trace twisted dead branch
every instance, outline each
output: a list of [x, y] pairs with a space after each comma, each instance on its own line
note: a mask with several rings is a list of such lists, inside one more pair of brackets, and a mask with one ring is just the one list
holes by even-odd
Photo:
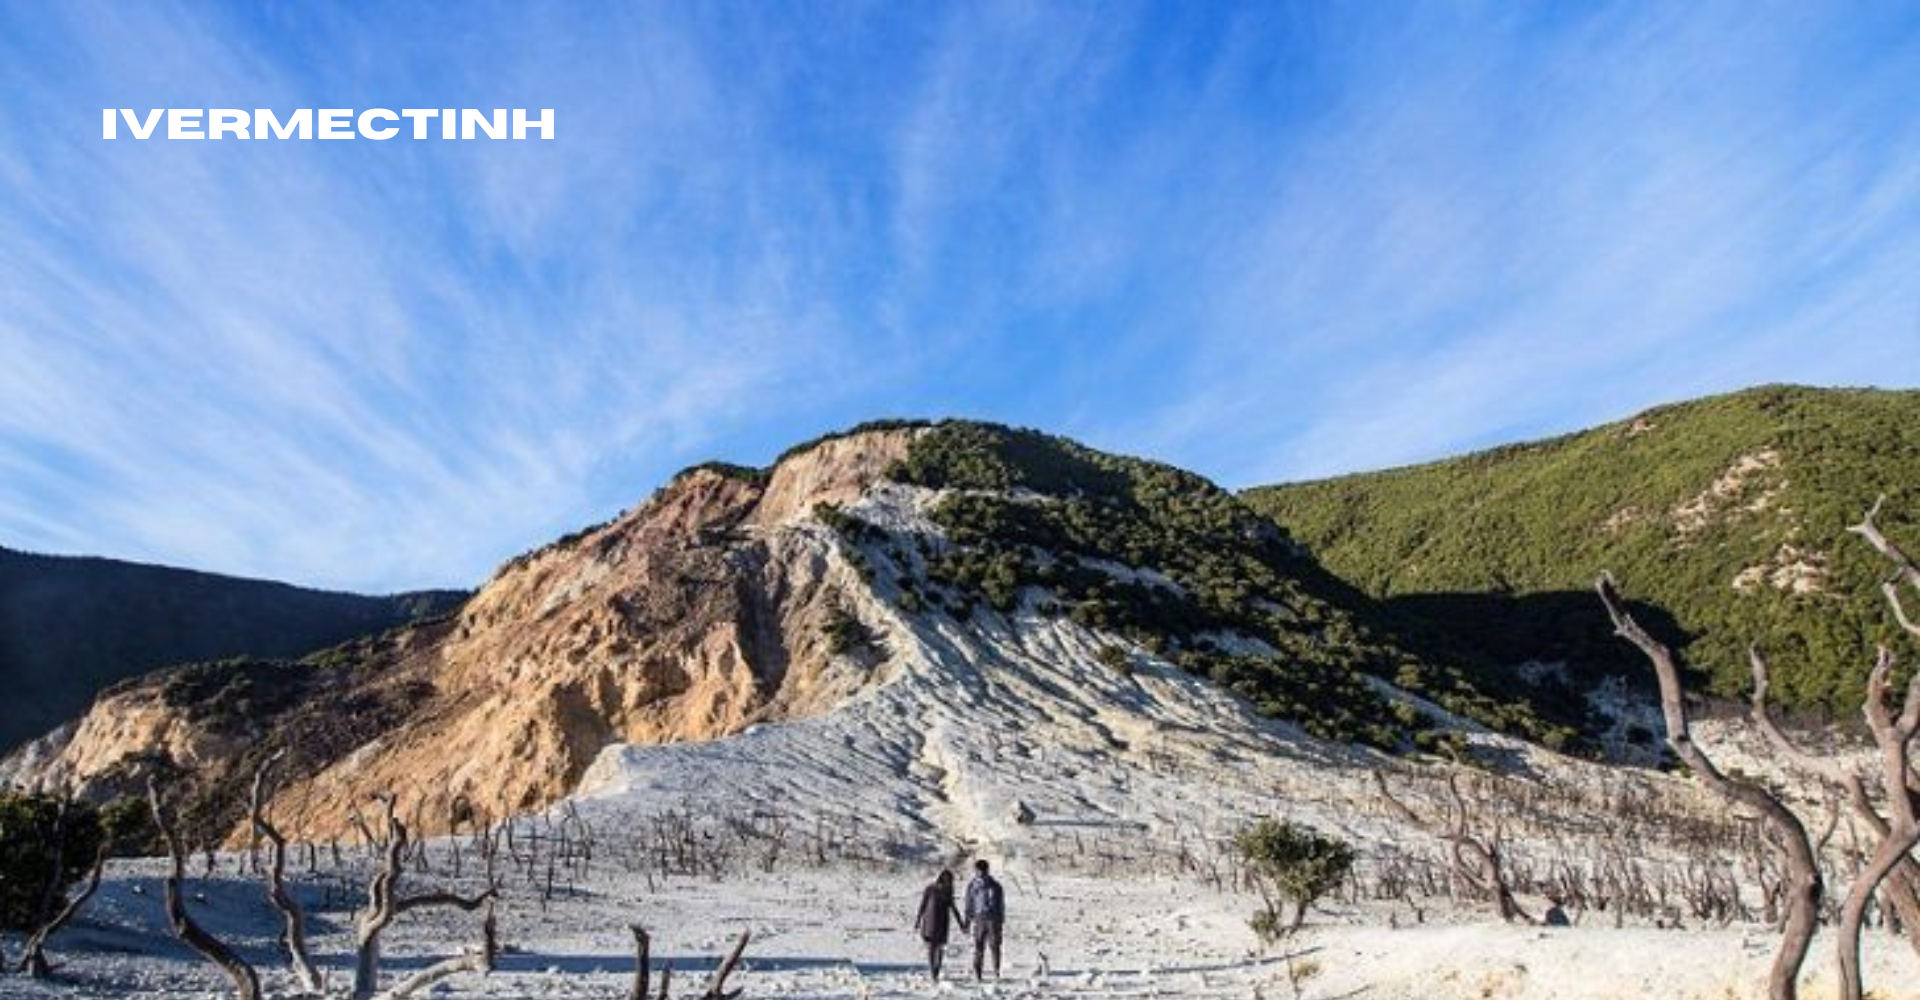
[[260, 1000], [260, 985], [256, 970], [229, 947], [194, 921], [185, 908], [182, 891], [185, 868], [185, 855], [179, 839], [166, 815], [157, 785], [149, 774], [146, 788], [149, 805], [154, 823], [164, 842], [170, 859], [170, 871], [165, 883], [165, 905], [170, 927], [180, 940], [220, 969], [231, 980], [237, 1000]]
[[725, 987], [726, 981], [738, 964], [750, 939], [751, 930], [743, 930], [732, 951], [717, 969], [704, 994], [702, 1000], [736, 1000], [744, 990], [738, 989], [727, 991]]
[[250, 802], [251, 827], [256, 840], [264, 839], [268, 845], [268, 861], [265, 875], [269, 900], [283, 918], [282, 941], [288, 951], [299, 985], [307, 992], [317, 994], [325, 992], [325, 978], [312, 961], [308, 950], [305, 912], [288, 890], [285, 881], [286, 842], [282, 834], [267, 817], [264, 804], [270, 793], [270, 775], [273, 768], [288, 752], [283, 748], [270, 756], [257, 770], [252, 786]]
[[1907, 614], [1900, 598], [1898, 584], [1903, 582], [1920, 594], [1920, 567], [1899, 547], [1885, 536], [1877, 525], [1876, 518], [1887, 497], [1881, 495], [1858, 524], [1849, 526], [1846, 530], [1864, 539], [1870, 546], [1894, 565], [1894, 577], [1882, 584], [1882, 591], [1899, 626], [1913, 637], [1920, 638], [1920, 625]]
[[[398, 916], [416, 909], [445, 906], [472, 911], [496, 897], [498, 887], [491, 884], [481, 893], [466, 898], [450, 891], [432, 891], [409, 896], [399, 896], [399, 885], [409, 840], [408, 829], [397, 815], [395, 796], [389, 794], [379, 797], [383, 804], [386, 836], [381, 846], [383, 863], [371, 880], [368, 891], [368, 901], [357, 923], [355, 969], [352, 995], [355, 1000], [370, 1000], [376, 993], [379, 974], [380, 935]], [[457, 967], [446, 974], [466, 970]]]
[[1860, 935], [1867, 907], [1882, 880], [1904, 861], [1911, 866], [1910, 853], [1920, 841], [1920, 799], [1905, 786], [1910, 774], [1910, 751], [1920, 726], [1920, 671], [1910, 679], [1900, 714], [1895, 718], [1887, 703], [1893, 657], [1885, 647], [1881, 647], [1868, 683], [1864, 712], [1877, 745], [1890, 814], [1870, 858], [1854, 880], [1842, 906], [1837, 940], [1840, 981], [1844, 1000], [1862, 1000], [1864, 993], [1860, 967]]
[[426, 967], [377, 996], [375, 1000], [403, 1000], [449, 977], [464, 973], [487, 974], [495, 967], [498, 949], [492, 898], [487, 898], [487, 916], [482, 923], [482, 942], [478, 951], [441, 960]]
[[1616, 633], [1636, 646], [1651, 663], [1656, 673], [1669, 746], [1694, 775], [1713, 792], [1758, 814], [1772, 830], [1787, 874], [1783, 886], [1787, 907], [1782, 941], [1769, 976], [1769, 994], [1772, 1000], [1797, 1000], [1798, 978], [1818, 925], [1825, 885], [1807, 831], [1797, 816], [1766, 789], [1750, 782], [1729, 777], [1720, 770], [1692, 738], [1679, 670], [1670, 649], [1647, 633], [1626, 610], [1610, 574], [1603, 574], [1596, 582], [1596, 590], [1613, 623]]
[[[27, 949], [21, 955], [15, 969], [38, 979], [45, 979], [54, 972], [54, 965], [46, 963], [46, 941], [59, 933], [100, 889], [100, 874], [108, 865], [108, 845], [101, 844], [98, 854], [94, 854], [94, 866], [86, 871], [86, 884], [57, 911], [33, 929], [33, 937], [27, 938]], [[54, 884], [57, 888], [63, 880], [60, 861], [57, 857], [54, 866]]]
[[1503, 862], [1503, 834], [1498, 828], [1488, 837], [1475, 836], [1468, 823], [1471, 812], [1459, 785], [1458, 774], [1449, 774], [1446, 782], [1453, 805], [1445, 823], [1418, 814], [1391, 792], [1382, 772], [1377, 769], [1371, 772], [1379, 793], [1394, 813], [1407, 823], [1435, 832], [1449, 844], [1450, 859], [1454, 873], [1477, 891], [1491, 899], [1497, 913], [1504, 922], [1535, 922], [1515, 899]]
[[[1863, 775], [1834, 761], [1811, 753], [1786, 734], [1768, 708], [1766, 699], [1770, 684], [1770, 665], [1757, 647], [1749, 649], [1753, 683], [1750, 717], [1779, 755], [1791, 765], [1841, 788], [1854, 814], [1885, 844], [1894, 838], [1895, 832], [1871, 801]], [[1883, 880], [1883, 897], [1894, 909], [1916, 954], [1920, 956], [1920, 866], [1908, 853], [1895, 856], [1892, 867]], [[1871, 675], [1868, 698], [1862, 709], [1871, 717], [1874, 703], [1884, 697], [1884, 689], [1876, 695]], [[1837, 812], [1831, 815], [1827, 830], [1816, 847], [1816, 853], [1832, 835]], [[1880, 652], [1884, 661], [1887, 652], [1883, 647]]]

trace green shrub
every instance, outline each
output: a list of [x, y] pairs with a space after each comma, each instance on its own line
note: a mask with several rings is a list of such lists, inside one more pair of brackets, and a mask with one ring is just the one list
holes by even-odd
[[876, 639], [871, 630], [855, 616], [843, 607], [835, 607], [829, 613], [823, 628], [831, 653], [837, 656], [854, 654], [869, 651], [875, 646]]
[[1101, 665], [1117, 673], [1130, 677], [1134, 672], [1132, 661], [1125, 649], [1117, 645], [1110, 644], [1102, 646], [1096, 651], [1095, 658]]
[[[1293, 933], [1302, 923], [1309, 907], [1348, 878], [1356, 855], [1346, 842], [1322, 835], [1308, 827], [1271, 819], [1261, 819], [1235, 836], [1235, 847], [1263, 898], [1263, 908], [1248, 921], [1260, 938], [1270, 943]], [[1291, 918], [1283, 917], [1282, 905], [1292, 906]]]
[[99, 811], [83, 803], [70, 804], [62, 820], [59, 802], [52, 797], [6, 792], [0, 794], [0, 929], [25, 930], [37, 926], [43, 916], [42, 909], [49, 890], [48, 883], [58, 856], [60, 868], [59, 885], [53, 888], [63, 890], [89, 872], [101, 845], [103, 835]]
[[853, 545], [876, 540], [884, 536], [884, 531], [858, 515], [847, 512], [835, 504], [821, 502], [812, 507], [815, 518], [833, 530], [844, 540]]
[[115, 799], [99, 810], [99, 824], [112, 853], [117, 856], [148, 856], [160, 853], [163, 849], [158, 830], [153, 823], [149, 803], [141, 796], [129, 795]]

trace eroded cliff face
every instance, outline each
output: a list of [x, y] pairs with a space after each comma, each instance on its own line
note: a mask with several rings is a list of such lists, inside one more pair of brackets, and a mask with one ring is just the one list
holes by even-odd
[[191, 679], [160, 673], [103, 695], [67, 738], [15, 763], [15, 778], [105, 796], [129, 789], [145, 769], [164, 768], [194, 817], [214, 829], [233, 829], [244, 779], [268, 752], [288, 747], [287, 775], [274, 803], [282, 824], [309, 838], [345, 833], [371, 794], [398, 792], [420, 828], [444, 831], [457, 816], [498, 817], [543, 806], [570, 792], [594, 757], [609, 744], [706, 740], [733, 733], [757, 722], [819, 714], [876, 680], [871, 663], [831, 653], [825, 623], [864, 581], [837, 554], [831, 531], [813, 518], [814, 505], [855, 500], [905, 453], [913, 431], [888, 429], [828, 441], [781, 461], [765, 478], [701, 469], [683, 474], [642, 505], [607, 524], [508, 563], [451, 619], [404, 630], [309, 663], [203, 669]]

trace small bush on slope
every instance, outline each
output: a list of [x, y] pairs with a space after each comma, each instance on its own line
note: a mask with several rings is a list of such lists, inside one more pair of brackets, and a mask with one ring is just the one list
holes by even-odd
[[[1262, 819], [1235, 836], [1235, 847], [1262, 896], [1263, 906], [1248, 923], [1263, 940], [1270, 943], [1297, 931], [1309, 906], [1339, 885], [1350, 873], [1355, 857], [1353, 849], [1344, 842], [1320, 834], [1310, 828], [1272, 819]], [[1283, 905], [1293, 907], [1290, 919], [1282, 910]]]

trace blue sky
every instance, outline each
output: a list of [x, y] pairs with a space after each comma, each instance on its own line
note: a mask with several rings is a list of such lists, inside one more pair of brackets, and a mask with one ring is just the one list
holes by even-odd
[[[681, 466], [711, 457], [758, 463], [812, 433], [873, 417], [963, 415], [1031, 425], [1192, 467], [1232, 487], [1398, 464], [1616, 418], [1649, 404], [1767, 381], [1920, 385], [1920, 12], [1911, 4], [1016, 4], [92, 5], [0, 0], [0, 546], [120, 556], [367, 591], [477, 582], [505, 557], [633, 504]], [[101, 107], [555, 107], [554, 142], [105, 142]]]

